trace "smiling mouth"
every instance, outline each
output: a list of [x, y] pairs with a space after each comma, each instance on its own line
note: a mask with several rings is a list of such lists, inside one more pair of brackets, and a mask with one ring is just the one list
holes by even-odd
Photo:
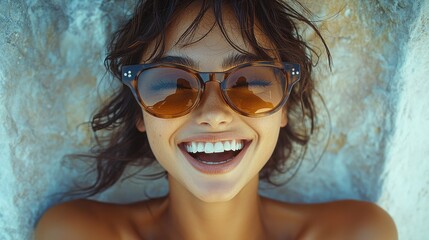
[[184, 142], [179, 145], [182, 150], [187, 157], [188, 155], [187, 159], [191, 161], [191, 164], [199, 170], [206, 173], [217, 173], [226, 172], [235, 167], [239, 163], [241, 159], [243, 154], [240, 154], [246, 149], [250, 142], [245, 140], [226, 140], [228, 141], [208, 142]]
[[229, 141], [209, 142], [185, 142], [180, 144], [182, 149], [190, 156], [195, 160], [205, 165], [213, 166], [226, 164], [232, 161], [243, 149], [248, 143], [248, 141], [242, 140], [227, 140]]

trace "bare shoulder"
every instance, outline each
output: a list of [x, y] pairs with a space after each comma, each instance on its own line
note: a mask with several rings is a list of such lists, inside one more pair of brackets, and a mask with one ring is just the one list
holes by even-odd
[[284, 239], [284, 237], [300, 240], [317, 240], [321, 239], [332, 240], [394, 240], [398, 239], [396, 227], [392, 219], [387, 212], [375, 204], [369, 202], [350, 200], [337, 201], [325, 203], [311, 204], [299, 204], [287, 203], [265, 199], [269, 210], [267, 217], [271, 221], [268, 225], [272, 228], [271, 232], [274, 233], [272, 239]]
[[35, 231], [35, 239], [38, 240], [73, 240], [77, 239], [82, 240], [95, 240], [93, 239], [114, 240], [126, 239], [128, 240], [153, 238], [153, 236], [162, 236], [158, 233], [159, 227], [157, 220], [164, 211], [165, 207], [165, 198], [159, 198], [126, 204], [120, 204], [106, 203], [89, 200], [76, 200], [56, 205], [47, 210], [38, 222]]
[[35, 231], [35, 239], [38, 240], [64, 239], [62, 240], [75, 239], [87, 240], [94, 239], [119, 239], [119, 232], [112, 226], [112, 222], [103, 215], [108, 214], [109, 211], [105, 211], [107, 208], [114, 209], [113, 205], [107, 204], [89, 200], [76, 200], [64, 203], [49, 208], [43, 215], [38, 222]]
[[327, 203], [318, 204], [308, 207], [308, 226], [302, 233], [303, 237], [298, 239], [330, 239], [334, 240], [339, 239], [362, 240], [394, 240], [398, 239], [396, 227], [393, 220], [388, 213], [374, 203], [362, 201], [350, 200], [344, 200]]

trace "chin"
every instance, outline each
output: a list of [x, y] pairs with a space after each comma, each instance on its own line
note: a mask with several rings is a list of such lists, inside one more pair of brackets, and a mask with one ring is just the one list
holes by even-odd
[[221, 186], [217, 185], [219, 186], [207, 186], [203, 188], [205, 189], [193, 189], [192, 194], [199, 199], [204, 202], [209, 203], [217, 203], [226, 202], [232, 200], [239, 192], [239, 188], [236, 186]]

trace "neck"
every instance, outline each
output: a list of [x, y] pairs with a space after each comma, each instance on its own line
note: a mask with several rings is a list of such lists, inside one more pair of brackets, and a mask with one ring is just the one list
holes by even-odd
[[173, 179], [169, 177], [170, 191], [168, 198], [169, 205], [166, 214], [168, 228], [172, 235], [172, 239], [178, 239], [178, 235], [182, 239], [187, 239], [191, 240], [196, 239], [263, 239], [264, 233], [264, 228], [262, 222], [261, 199], [258, 194], [258, 177], [256, 176], [234, 197], [230, 201], [211, 203], [204, 202], [197, 198], [180, 184]]

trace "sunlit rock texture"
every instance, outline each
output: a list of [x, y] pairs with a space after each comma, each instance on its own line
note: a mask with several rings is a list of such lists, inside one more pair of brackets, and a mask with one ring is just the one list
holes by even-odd
[[[316, 202], [340, 199], [359, 199], [377, 202], [389, 211], [397, 222], [401, 239], [420, 240], [429, 234], [424, 224], [429, 222], [428, 203], [429, 167], [428, 154], [429, 113], [424, 106], [428, 106], [429, 78], [429, 6], [428, 1], [396, 0], [366, 0], [314, 1], [304, 0], [303, 4], [315, 13], [313, 17], [330, 47], [333, 59], [332, 71], [330, 71], [320, 42], [308, 28], [302, 32], [322, 54], [314, 75], [326, 104], [326, 112], [321, 101], [316, 99], [322, 114], [317, 125], [319, 131], [314, 137], [296, 176], [281, 188], [262, 185], [262, 193], [276, 199], [295, 202]], [[69, 190], [73, 181], [85, 179], [87, 165], [62, 158], [66, 154], [88, 151], [94, 142], [89, 128], [84, 122], [89, 120], [97, 105], [118, 87], [118, 83], [105, 73], [103, 62], [106, 42], [113, 30], [131, 13], [135, 0], [120, 1], [0, 0], [0, 136], [0, 240], [30, 239], [37, 220], [48, 207], [59, 202], [57, 193]], [[164, 194], [167, 190], [165, 180], [147, 181], [128, 179], [96, 198], [103, 201], [126, 202]], [[284, 182], [291, 176], [290, 172], [277, 179]]]

